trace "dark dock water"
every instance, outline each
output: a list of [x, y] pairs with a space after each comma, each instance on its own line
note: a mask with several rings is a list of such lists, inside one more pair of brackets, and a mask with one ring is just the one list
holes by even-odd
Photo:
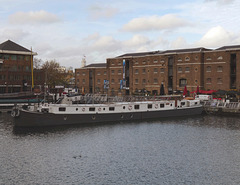
[[19, 129], [14, 128], [10, 114], [0, 114], [0, 184], [95, 184], [200, 184], [240, 184], [240, 119], [237, 117], [220, 117], [208, 115], [187, 118], [137, 122], [104, 124], [87, 126], [82, 127], [78, 126], [57, 127], [53, 128]]

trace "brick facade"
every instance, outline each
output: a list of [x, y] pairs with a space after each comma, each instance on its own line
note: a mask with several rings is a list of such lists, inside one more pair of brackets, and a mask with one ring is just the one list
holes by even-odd
[[[37, 54], [9, 40], [0, 45], [0, 93], [8, 93], [26, 91], [31, 91], [32, 81], [31, 62], [33, 60], [33, 56]], [[35, 87], [39, 86], [44, 84], [44, 73], [40, 70], [34, 70], [33, 77], [34, 75], [34, 83]], [[31, 59], [32, 56], [32, 60]]]
[[108, 80], [106, 68], [106, 64], [91, 64], [91, 65], [81, 68], [75, 69], [75, 82], [76, 88], [77, 86], [81, 93], [100, 93], [102, 94], [107, 93], [104, 89], [104, 80]]
[[[185, 86], [187, 87], [188, 91], [195, 91], [198, 85], [201, 90], [226, 90], [235, 89], [240, 90], [240, 79], [237, 78], [240, 74], [240, 46], [227, 46], [214, 50], [203, 48], [199, 48], [176, 50], [159, 51], [143, 53], [137, 53], [127, 54], [114, 58], [108, 58], [105, 70], [106, 70], [107, 76], [99, 80], [103, 81], [105, 79], [109, 80], [109, 85], [108, 94], [115, 95], [137, 94], [148, 91], [148, 93], [158, 95], [160, 92], [161, 83], [164, 85], [165, 94], [173, 94], [179, 91], [183, 91]], [[126, 88], [120, 89], [120, 81], [125, 78], [126, 82]], [[86, 81], [85, 91], [89, 93], [87, 85], [89, 77], [86, 75], [90, 72], [86, 72], [85, 82]], [[123, 67], [126, 73], [123, 75]], [[123, 61], [125, 61], [125, 66], [123, 66]], [[80, 70], [90, 70], [86, 68]], [[83, 85], [79, 83], [79, 87]]]

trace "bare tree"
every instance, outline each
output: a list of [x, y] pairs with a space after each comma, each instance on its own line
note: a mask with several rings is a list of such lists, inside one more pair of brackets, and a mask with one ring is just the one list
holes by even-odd
[[34, 58], [33, 63], [33, 67], [36, 69], [40, 69], [43, 62], [42, 59]]
[[46, 81], [47, 85], [48, 85], [52, 88], [53, 88], [57, 85], [67, 85], [66, 72], [63, 67], [61, 67], [59, 63], [58, 63], [54, 60], [50, 60], [52, 61], [47, 61], [42, 65], [42, 69], [43, 69], [46, 75]]

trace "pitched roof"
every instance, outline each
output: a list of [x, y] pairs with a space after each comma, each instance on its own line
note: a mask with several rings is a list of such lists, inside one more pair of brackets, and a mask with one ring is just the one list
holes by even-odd
[[181, 49], [172, 50], [158, 51], [145, 52], [135, 53], [129, 53], [121, 55], [115, 58], [131, 57], [136, 57], [150, 55], [165, 54], [180, 53], [196, 52], [205, 51], [212, 51], [212, 49], [208, 49], [201, 47], [197, 48]]
[[5, 42], [4, 41], [1, 45], [0, 43], [0, 50], [13, 51], [27, 52], [31, 52], [31, 51], [15, 43], [10, 40], [9, 40]]
[[169, 50], [168, 50], [161, 52], [161, 54], [174, 53], [183, 53], [194, 52], [207, 51], [211, 51], [211, 49], [208, 49], [201, 47], [197, 48], [195, 48], [183, 49]]
[[162, 52], [160, 51], [152, 51], [150, 52], [146, 52], [132, 53], [127, 53], [116, 57], [116, 58], [129, 57], [136, 57], [141, 56], [152, 55], [157, 54]]
[[84, 67], [85, 68], [106, 68], [107, 64], [105, 63], [92, 63], [94, 64], [90, 64]]
[[233, 50], [240, 49], [240, 45], [233, 45], [231, 46], [225, 46], [215, 49], [218, 50]]

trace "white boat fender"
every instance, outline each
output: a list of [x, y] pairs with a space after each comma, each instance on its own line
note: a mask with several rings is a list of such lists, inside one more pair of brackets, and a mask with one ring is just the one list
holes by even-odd
[[98, 111], [101, 111], [101, 108], [99, 106]]
[[18, 108], [14, 107], [11, 112], [11, 116], [14, 117], [19, 117], [20, 115], [20, 110]]
[[83, 113], [85, 110], [85, 108], [82, 108]]
[[132, 110], [132, 106], [131, 105], [127, 108], [130, 110]]
[[155, 104], [155, 109], [159, 108], [158, 107], [158, 104]]

